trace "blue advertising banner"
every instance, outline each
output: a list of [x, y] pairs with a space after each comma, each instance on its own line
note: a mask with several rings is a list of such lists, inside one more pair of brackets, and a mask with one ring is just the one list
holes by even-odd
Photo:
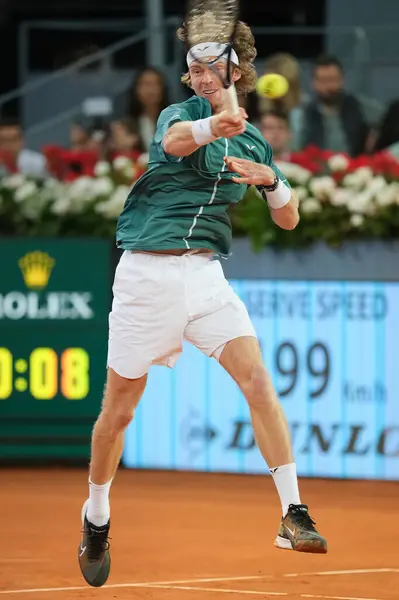
[[[230, 283], [247, 306], [260, 340], [265, 363], [271, 374], [290, 424], [299, 475], [346, 478], [399, 479], [399, 283], [297, 282], [254, 280], [235, 280]], [[148, 386], [133, 421], [127, 432], [123, 460], [126, 467], [249, 473], [266, 473], [267, 469], [255, 443], [246, 402], [235, 384], [215, 360], [211, 360], [186, 343], [183, 355], [174, 370], [158, 367], [151, 369]]]

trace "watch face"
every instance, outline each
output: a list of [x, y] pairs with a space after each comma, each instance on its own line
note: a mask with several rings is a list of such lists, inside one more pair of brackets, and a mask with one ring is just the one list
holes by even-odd
[[265, 190], [269, 191], [273, 191], [277, 188], [279, 181], [279, 179], [277, 175], [275, 175], [275, 179], [273, 184], [269, 186], [265, 186]]

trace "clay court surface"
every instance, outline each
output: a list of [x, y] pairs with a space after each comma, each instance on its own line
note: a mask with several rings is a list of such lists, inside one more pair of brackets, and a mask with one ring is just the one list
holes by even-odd
[[280, 516], [279, 502], [271, 478], [237, 476], [119, 471], [112, 493], [112, 572], [106, 588], [94, 589], [85, 585], [77, 566], [77, 547], [79, 542], [81, 505], [86, 496], [86, 470], [3, 469], [1, 490], [2, 538], [0, 557], [0, 596], [6, 600], [33, 600], [140, 599], [165, 600], [268, 599], [399, 600], [398, 502], [399, 485], [393, 483], [302, 480], [302, 499], [309, 503], [318, 528], [327, 536], [330, 545], [328, 554], [315, 556], [274, 549], [273, 542]]

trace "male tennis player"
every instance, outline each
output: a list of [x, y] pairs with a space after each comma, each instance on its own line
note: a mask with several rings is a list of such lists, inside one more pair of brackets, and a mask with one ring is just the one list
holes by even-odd
[[[237, 383], [248, 402], [257, 443], [273, 477], [282, 505], [282, 519], [275, 546], [305, 552], [326, 553], [327, 542], [316, 530], [306, 505], [301, 503], [289, 431], [283, 411], [263, 362], [256, 334], [244, 304], [236, 295], [225, 278], [218, 257], [230, 254], [231, 228], [227, 212], [229, 205], [241, 201], [249, 184], [258, 186], [267, 202], [276, 226], [292, 230], [298, 223], [298, 201], [284, 177], [272, 162], [272, 151], [257, 129], [246, 121], [245, 111], [234, 117], [223, 110], [224, 90], [217, 76], [206, 66], [194, 60], [189, 52], [187, 56], [188, 72], [184, 78], [196, 94], [188, 101], [168, 107], [161, 113], [150, 152], [149, 169], [132, 188], [118, 222], [117, 243], [124, 251], [117, 268], [113, 287], [114, 297], [109, 323], [108, 375], [102, 410], [93, 431], [88, 500], [84, 504], [82, 512], [83, 535], [79, 549], [79, 563], [84, 578], [91, 586], [102, 586], [107, 580], [110, 569], [109, 533], [110, 525], [109, 491], [122, 454], [124, 431], [130, 422], [144, 390], [151, 365], [174, 366], [182, 350], [183, 339], [189, 341], [210, 357], [215, 358]], [[256, 75], [251, 63], [256, 54], [253, 37], [249, 28], [241, 23], [233, 59], [233, 77], [238, 92], [252, 91]], [[210, 57], [219, 55], [217, 45], [211, 42], [200, 45], [195, 51]], [[227, 66], [223, 57], [216, 66], [222, 70]]]

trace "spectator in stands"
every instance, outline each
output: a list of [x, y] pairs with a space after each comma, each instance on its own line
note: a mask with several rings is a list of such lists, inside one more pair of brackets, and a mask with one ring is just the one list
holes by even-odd
[[286, 53], [277, 53], [268, 57], [265, 63], [264, 69], [264, 73], [276, 73], [284, 76], [287, 80], [289, 84], [289, 89], [287, 93], [283, 98], [276, 100], [272, 100], [265, 98], [259, 98], [260, 111], [263, 113], [274, 110], [288, 114], [290, 128], [292, 135], [291, 145], [294, 151], [301, 149], [300, 142], [300, 136], [302, 131], [303, 113], [303, 104], [310, 99], [302, 90], [300, 65], [296, 58], [290, 54]]
[[273, 157], [275, 162], [282, 161], [289, 162], [291, 157], [291, 146], [292, 134], [290, 127], [288, 114], [276, 109], [263, 114], [261, 120], [260, 129], [264, 138], [271, 146], [273, 150]]
[[127, 111], [127, 116], [132, 119], [139, 137], [141, 150], [148, 152], [151, 141], [155, 131], [156, 125], [160, 112], [170, 104], [168, 94], [166, 80], [162, 72], [152, 67], [147, 67], [140, 72], [132, 84], [129, 94], [129, 103]]
[[399, 100], [394, 100], [389, 106], [383, 117], [378, 135], [375, 143], [373, 149], [374, 152], [385, 150], [389, 151], [399, 159]]
[[39, 177], [43, 177], [47, 175], [46, 163], [46, 159], [41, 153], [25, 148], [24, 135], [20, 124], [14, 120], [3, 120], [0, 124], [0, 153], [3, 164], [11, 170], [15, 170], [25, 175]]
[[98, 154], [100, 158], [104, 159], [108, 149], [108, 144], [110, 137], [110, 126], [106, 118], [100, 117], [96, 117], [91, 120], [90, 124], [87, 129], [89, 137], [88, 150], [94, 151]]
[[117, 121], [113, 121], [110, 125], [110, 131], [109, 148], [112, 152], [119, 153], [132, 152], [140, 149], [141, 142], [133, 119], [127, 117]]
[[77, 151], [85, 151], [90, 149], [90, 135], [88, 129], [84, 127], [83, 123], [76, 121], [71, 124], [70, 129], [70, 149]]
[[309, 101], [304, 109], [303, 127], [300, 139], [302, 147], [313, 145], [336, 152], [344, 152], [354, 157], [370, 150], [373, 137], [379, 125], [383, 110], [383, 106], [376, 101], [349, 93], [344, 89], [344, 73], [342, 65], [336, 57], [328, 55], [322, 55], [317, 60], [314, 66], [312, 84], [314, 92], [314, 98]]

